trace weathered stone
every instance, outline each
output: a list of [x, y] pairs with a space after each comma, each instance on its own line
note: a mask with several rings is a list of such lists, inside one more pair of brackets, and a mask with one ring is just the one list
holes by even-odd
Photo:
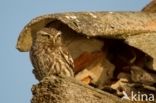
[[80, 12], [78, 13], [73, 13], [55, 14], [51, 14], [38, 17], [29, 22], [22, 31], [18, 39], [17, 46], [16, 46], [18, 50], [23, 51], [29, 51], [31, 47], [32, 43], [32, 38], [35, 37], [36, 31], [50, 24], [50, 23], [55, 24], [61, 23], [62, 27], [61, 32], [65, 25], [66, 26], [70, 29], [74, 31], [75, 34], [72, 35], [84, 35], [89, 38], [92, 37], [112, 38], [113, 39], [125, 39], [126, 43], [141, 50], [149, 55], [153, 58], [153, 68], [151, 69], [155, 70], [156, 66], [156, 52], [155, 44], [156, 22], [156, 13], [152, 13], [132, 12], [84, 12]]
[[[144, 85], [143, 85], [139, 83], [129, 83], [124, 80], [125, 79], [120, 79], [118, 82], [111, 86], [111, 87], [117, 91], [117, 93], [113, 95], [121, 96], [120, 97], [124, 98], [125, 94], [128, 98], [126, 98], [134, 102], [135, 101], [135, 103], [152, 103], [156, 103], [155, 98], [156, 100], [155, 94], [156, 96], [156, 91], [155, 87]], [[148, 95], [146, 96], [153, 95], [153, 100], [150, 102], [147, 100], [140, 100], [142, 99], [146, 99], [144, 98], [139, 98], [143, 95]], [[136, 101], [131, 98], [135, 97], [134, 96], [135, 94], [136, 100]], [[148, 99], [148, 97], [146, 98]]]
[[137, 66], [132, 66], [131, 69], [131, 78], [133, 82], [141, 83], [149, 85], [151, 85], [155, 83], [156, 83], [156, 73], [154, 74], [155, 73], [150, 73], [141, 68]]
[[148, 56], [149, 55], [153, 58], [152, 62], [154, 63], [151, 63], [153, 67], [149, 68], [156, 71], [156, 41], [155, 43], [156, 39], [155, 41], [156, 37], [156, 33], [144, 33], [141, 35], [137, 35], [128, 37], [126, 40], [126, 41], [128, 44], [133, 46], [145, 52], [145, 54], [146, 52]]
[[31, 103], [133, 103], [130, 101], [126, 100], [122, 100], [119, 98], [110, 94], [97, 89], [93, 88], [89, 86], [86, 86], [77, 82], [71, 78], [66, 78], [51, 76], [53, 77], [47, 77], [42, 80], [39, 84], [33, 86], [32, 89], [33, 96], [32, 101]]
[[[57, 14], [53, 14], [41, 16], [34, 19], [28, 24], [25, 27], [22, 31], [19, 37], [17, 45], [17, 49], [18, 49], [21, 51], [27, 51], [30, 49], [31, 45], [26, 44], [31, 42], [30, 40], [32, 39], [29, 39], [25, 38], [31, 36], [29, 37], [35, 36], [35, 32], [39, 30], [41, 28], [45, 26], [49, 23], [51, 22], [52, 23], [57, 20], [67, 25], [76, 32], [84, 34], [88, 36], [98, 36], [114, 38], [123, 38], [137, 34], [142, 33], [156, 32], [156, 22], [155, 24], [156, 18], [156, 14], [150, 13], [132, 12], [119, 13], [115, 12], [114, 13], [110, 12], [82, 12], [78, 13], [71, 13]], [[27, 45], [27, 47], [23, 47], [26, 46]]]
[[117, 79], [119, 79], [123, 78], [124, 80], [124, 78], [128, 81], [130, 81], [130, 74], [122, 72], [118, 74]]
[[106, 86], [106, 83], [110, 81], [113, 77], [115, 66], [111, 63], [110, 62], [106, 57], [106, 54], [102, 51], [100, 52], [96, 52], [99, 53], [99, 57], [98, 55], [91, 64], [86, 67], [82, 71], [78, 73], [75, 77], [77, 80], [82, 80], [83, 78], [90, 77], [91, 79], [91, 83], [92, 83], [98, 87], [100, 89], [104, 87], [105, 84]]
[[156, 0], [152, 0], [148, 5], [144, 7], [142, 11], [147, 12], [154, 12], [155, 14], [156, 10]]
[[91, 53], [92, 52], [96, 51], [100, 51], [102, 48], [104, 44], [103, 41], [96, 39], [93, 38], [91, 39], [79, 37], [74, 37], [69, 40], [66, 40], [65, 38], [65, 44], [68, 49], [69, 53], [72, 55], [73, 59], [74, 59], [81, 55], [82, 53], [87, 52]]
[[128, 79], [124, 78], [120, 78], [118, 81], [111, 85], [111, 89], [112, 88], [119, 91], [119, 89], [120, 89], [125, 85], [127, 85], [128, 81]]

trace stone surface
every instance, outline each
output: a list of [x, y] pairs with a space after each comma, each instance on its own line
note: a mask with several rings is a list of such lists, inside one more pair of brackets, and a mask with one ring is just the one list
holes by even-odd
[[71, 78], [66, 78], [51, 76], [53, 77], [48, 77], [43, 79], [39, 84], [33, 86], [32, 89], [33, 96], [32, 101], [31, 103], [133, 103], [127, 100], [122, 100], [119, 98], [108, 93], [104, 92], [103, 91], [92, 88], [93, 87], [86, 86], [77, 82]]
[[155, 41], [156, 37], [156, 33], [145, 33], [141, 35], [138, 35], [132, 36], [126, 39], [126, 42], [130, 45], [134, 46], [139, 49], [143, 51], [149, 55], [153, 58], [153, 66], [154, 67], [150, 68], [156, 71], [156, 41], [155, 43], [156, 39]]
[[154, 74], [155, 73], [150, 73], [141, 68], [137, 66], [132, 66], [131, 69], [131, 78], [133, 82], [135, 82], [145, 84], [151, 85], [155, 83], [156, 83], [156, 73]]
[[96, 51], [100, 51], [104, 44], [103, 45], [103, 41], [96, 39], [92, 38], [92, 39], [83, 38], [77, 37], [73, 38], [72, 40], [72, 38], [69, 40], [65, 40], [66, 42], [71, 41], [71, 42], [66, 44], [67, 48], [68, 48], [69, 52], [72, 56], [74, 59], [81, 55], [83, 52], [89, 52], [90, 53]]
[[91, 37], [99, 36], [103, 37], [119, 39], [123, 39], [130, 36], [137, 35], [143, 35], [139, 33], [145, 33], [156, 32], [156, 14], [154, 13], [131, 12], [130, 12], [79, 12], [75, 13], [70, 13], [54, 14], [44, 15], [36, 18], [29, 22], [24, 28], [20, 34], [19, 38], [18, 39], [17, 46], [16, 46], [18, 50], [23, 51], [29, 51], [32, 42], [30, 38], [35, 37], [35, 33], [40, 29], [46, 26], [50, 23], [58, 23], [55, 21], [58, 21], [66, 25], [71, 29], [83, 35], [85, 35]]
[[113, 77], [115, 66], [106, 58], [106, 54], [102, 51], [101, 52], [97, 52], [95, 53], [99, 55], [96, 55], [96, 57], [93, 62], [91, 62], [88, 66], [84, 67], [84, 69], [77, 74], [76, 74], [75, 78], [78, 80], [82, 80], [87, 77], [90, 77], [91, 79], [91, 83], [97, 86], [97, 88], [101, 89], [102, 88], [108, 83], [106, 82], [109, 82]]
[[125, 78], [127, 81], [130, 81], [130, 74], [122, 72], [118, 74], [117, 79]]
[[[36, 37], [36, 32], [40, 29], [46, 26], [50, 23], [55, 25], [59, 24], [62, 26], [60, 30], [62, 32], [71, 30], [74, 36], [75, 35], [84, 36], [84, 34], [87, 38], [100, 37], [104, 38], [121, 39], [125, 39], [125, 43], [143, 51], [153, 58], [153, 70], [156, 70], [156, 52], [156, 22], [156, 13], [152, 13], [132, 12], [82, 12], [76, 12], [78, 13], [51, 14], [38, 17], [29, 22], [24, 28], [21, 33], [18, 39], [17, 44], [17, 49], [24, 52], [25, 51], [29, 51], [31, 47], [32, 42], [32, 38]], [[95, 43], [99, 44], [99, 48], [101, 45], [100, 41], [93, 40], [93, 42], [89, 41], [92, 43], [96, 42]], [[68, 30], [63, 30], [64, 27], [68, 28]], [[76, 43], [79, 41], [75, 42]]]
[[156, 10], [156, 0], [152, 0], [148, 5], [144, 7], [142, 11], [147, 12], [154, 12], [155, 14]]

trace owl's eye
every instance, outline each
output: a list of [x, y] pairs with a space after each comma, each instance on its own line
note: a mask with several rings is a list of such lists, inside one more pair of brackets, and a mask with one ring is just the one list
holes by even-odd
[[37, 34], [43, 37], [50, 38], [50, 36], [47, 32], [40, 30], [42, 31], [37, 32]]
[[61, 35], [58, 35], [58, 37], [61, 37]]
[[45, 37], [49, 39], [50, 37], [50, 35], [44, 34], [43, 34], [40, 36]]

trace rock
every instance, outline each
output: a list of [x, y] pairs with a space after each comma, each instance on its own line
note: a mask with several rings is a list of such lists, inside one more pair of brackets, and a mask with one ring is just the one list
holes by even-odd
[[92, 39], [77, 37], [73, 38], [70, 39], [64, 41], [66, 42], [71, 42], [66, 44], [65, 44], [68, 49], [69, 53], [72, 55], [73, 59], [75, 59], [79, 57], [82, 53], [86, 52], [91, 53], [91, 52], [100, 51], [104, 45], [104, 42], [100, 40], [96, 39]]
[[83, 78], [90, 77], [92, 79], [91, 82], [91, 83], [95, 84], [98, 88], [103, 88], [103, 86], [113, 78], [113, 75], [115, 67], [113, 64], [108, 61], [104, 53], [105, 52], [100, 51], [102, 52], [95, 52], [100, 54], [99, 55], [99, 56], [96, 57], [92, 63], [84, 68], [84, 70], [83, 70], [76, 75], [75, 78], [78, 80], [82, 80]]
[[80, 56], [75, 59], [74, 60], [75, 70], [74, 71], [76, 74], [90, 65], [95, 61], [99, 59], [100, 61], [101, 57], [104, 57], [103, 51], [96, 51], [94, 52], [82, 52], [81, 55], [78, 55]]
[[58, 77], [52, 76], [53, 77], [48, 77], [44, 78], [41, 82], [36, 85], [35, 84], [32, 88], [33, 97], [31, 103], [133, 103], [131, 102], [126, 100], [122, 100], [119, 98], [108, 93], [104, 92], [100, 90], [98, 90], [88, 86], [86, 86], [78, 82], [77, 82], [71, 78]]
[[[100, 50], [104, 43], [94, 38], [98, 37], [105, 38], [117, 39], [121, 39], [125, 41], [125, 43], [140, 50], [148, 55], [153, 59], [151, 63], [152, 66], [150, 66], [152, 70], [156, 71], [156, 44], [155, 40], [156, 36], [156, 15], [155, 13], [135, 12], [103, 12], [80, 12], [78, 13], [50, 14], [41, 16], [34, 19], [27, 24], [22, 31], [18, 39], [16, 48], [21, 51], [25, 52], [30, 50], [32, 43], [32, 39], [36, 37], [36, 32], [41, 29], [41, 28], [50, 26], [56, 28], [58, 28], [63, 34], [63, 36], [67, 36], [69, 37], [64, 37], [64, 40], [67, 48], [68, 47], [69, 47], [69, 51], [72, 55], [74, 59], [76, 57], [83, 52], [78, 51], [76, 47], [80, 48], [82, 50], [80, 44], [84, 47], [86, 47], [86, 44], [89, 51], [93, 51], [94, 46], [96, 50]], [[76, 40], [71, 38], [77, 37], [77, 41], [74, 41]], [[79, 37], [84, 39], [79, 41], [78, 39]], [[70, 45], [68, 46], [68, 44], [72, 44], [72, 43], [77, 46]], [[92, 38], [90, 39], [85, 39], [87, 38]], [[85, 43], [80, 43], [80, 42], [84, 42]], [[98, 45], [97, 47], [96, 49], [96, 45]], [[74, 53], [77, 52], [77, 54]]]
[[111, 85], [111, 88], [115, 89], [117, 91], [117, 95], [121, 96], [122, 95], [122, 91], [126, 90], [125, 89], [126, 84], [127, 86], [128, 80], [124, 78], [119, 79], [117, 82], [116, 82]]
[[[155, 102], [156, 96], [155, 98], [156, 92], [156, 91], [155, 87], [144, 85], [136, 83], [124, 83], [124, 82], [123, 80], [119, 80], [121, 81], [117, 81], [119, 82], [115, 84], [121, 84], [119, 85], [115, 85], [119, 87], [115, 89], [117, 92], [117, 93], [113, 95], [116, 95], [122, 98], [123, 100], [124, 96], [127, 96], [129, 100], [133, 101], [132, 99], [134, 96], [135, 94], [136, 100], [137, 102], [140, 103], [149, 103], [149, 101], [144, 98], [141, 97], [143, 95], [150, 96], [148, 95], [153, 95], [153, 98], [152, 103], [155, 103], [156, 101]], [[138, 100], [138, 102], [137, 100], [138, 98], [140, 99], [144, 99], [142, 102]], [[139, 97], [137, 96], [141, 96]], [[148, 99], [147, 97], [146, 99]]]
[[144, 84], [151, 85], [155, 83], [156, 83], [156, 74], [150, 73], [141, 68], [137, 66], [132, 66], [131, 69], [131, 78], [133, 82], [142, 83]]
[[156, 33], [143, 33], [145, 34], [132, 36], [128, 38], [127, 38], [126, 42], [127, 40], [128, 44], [134, 46], [140, 50], [145, 51], [143, 52], [147, 53], [147, 55], [152, 57], [152, 59], [147, 62], [150, 62], [146, 65], [151, 68], [148, 68], [154, 71], [156, 71], [156, 44], [155, 40], [156, 36]]
[[156, 11], [156, 0], [152, 0], [148, 5], [144, 7], [142, 11], [147, 12], [151, 12], [155, 13]]
[[131, 78], [130, 74], [122, 72], [118, 74], [117, 79], [119, 79], [119, 80], [123, 78], [124, 80], [124, 78], [128, 81], [132, 80], [131, 79]]

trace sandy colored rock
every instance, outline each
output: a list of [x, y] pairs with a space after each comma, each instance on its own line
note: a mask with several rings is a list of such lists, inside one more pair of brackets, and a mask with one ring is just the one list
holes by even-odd
[[142, 35], [138, 35], [132, 36], [126, 39], [126, 42], [130, 45], [134, 46], [139, 49], [143, 51], [148, 55], [154, 58], [153, 59], [153, 61], [152, 59], [153, 65], [151, 66], [154, 66], [149, 69], [151, 69], [155, 71], [156, 71], [156, 41], [155, 43], [156, 39], [155, 41], [156, 37], [156, 33], [143, 33]]
[[72, 55], [73, 59], [78, 58], [78, 55], [79, 57], [82, 53], [87, 52], [91, 53], [92, 52], [96, 51], [100, 51], [104, 44], [103, 41], [97, 39], [93, 39], [92, 37], [92, 39], [84, 38], [77, 37], [73, 37], [74, 39], [71, 38], [70, 40], [65, 40], [65, 42], [71, 42], [69, 43], [64, 44], [66, 45], [68, 49], [70, 54]]
[[128, 81], [130, 81], [130, 74], [122, 72], [118, 74], [117, 79], [121, 80], [119, 79], [123, 78], [124, 80], [124, 78]]
[[156, 14], [154, 13], [131, 12], [130, 12], [79, 12], [75, 13], [70, 13], [54, 14], [44, 15], [36, 18], [29, 22], [24, 28], [20, 34], [19, 38], [18, 39], [17, 46], [16, 46], [18, 50], [23, 51], [29, 51], [29, 50], [31, 46], [31, 38], [35, 36], [35, 32], [46, 26], [50, 23], [54, 23], [61, 22], [61, 23], [66, 25], [71, 29], [83, 35], [85, 35], [89, 37], [93, 37], [97, 36], [113, 38], [120, 39], [125, 39], [130, 36], [137, 35], [135, 34], [140, 35], [140, 33], [145, 33], [156, 32]]
[[155, 73], [150, 73], [141, 68], [137, 66], [132, 66], [131, 69], [131, 78], [133, 82], [135, 82], [145, 84], [151, 85], [155, 83], [156, 83], [156, 73], [154, 74]]
[[58, 77], [52, 76], [54, 77], [48, 77], [43, 80], [38, 84], [33, 86], [32, 89], [33, 96], [32, 101], [31, 103], [132, 103], [132, 102], [124, 100], [123, 101], [119, 98], [110, 94], [107, 93], [93, 88], [88, 86], [83, 85], [77, 82], [71, 78], [64, 78]]
[[[103, 88], [105, 84], [113, 78], [113, 77], [115, 66], [109, 61], [108, 60], [106, 57], [106, 55], [102, 50], [101, 52], [97, 52], [95, 53], [99, 55], [96, 55], [96, 57], [93, 62], [89, 63], [91, 64], [87, 66], [83, 69], [85, 70], [80, 71], [75, 77], [77, 80], [83, 80], [83, 78], [90, 77], [91, 79], [91, 83], [92, 83], [98, 87], [99, 88]], [[94, 52], [93, 54], [95, 54]]]
[[[20, 34], [20, 35], [17, 42], [16, 48], [21, 51], [25, 52], [30, 50], [32, 43], [32, 38], [36, 37], [36, 32], [42, 28], [50, 24], [58, 25], [59, 23], [61, 26], [60, 32], [68, 31], [72, 31], [72, 35], [79, 36], [77, 35], [82, 36], [87, 38], [100, 37], [105, 38], [120, 39], [124, 39], [127, 44], [132, 46], [146, 53], [153, 58], [153, 65], [152, 69], [156, 71], [156, 43], [156, 39], [155, 35], [156, 31], [156, 13], [131, 12], [79, 12], [75, 13], [70, 13], [54, 14], [44, 15], [36, 18], [29, 22], [24, 28]], [[101, 48], [102, 44], [100, 41], [97, 41], [93, 39], [93, 42], [90, 40], [88, 40], [88, 43], [92, 43], [91, 47], [92, 46], [95, 44], [94, 43], [99, 45], [97, 49], [98, 50]], [[73, 53], [73, 57], [77, 57], [76, 56], [74, 52], [74, 49], [72, 49]], [[89, 49], [89, 44], [88, 46], [87, 44], [87, 40], [85, 40], [85, 43]], [[65, 39], [64, 41], [68, 41], [68, 40]], [[71, 49], [70, 46], [68, 48]], [[73, 41], [69, 41], [72, 42], [74, 43]], [[67, 34], [69, 33], [64, 33]], [[92, 47], [91, 49], [92, 52]]]
[[156, 13], [156, 0], [152, 0], [148, 5], [144, 7], [142, 11], [147, 12], [151, 12]]

